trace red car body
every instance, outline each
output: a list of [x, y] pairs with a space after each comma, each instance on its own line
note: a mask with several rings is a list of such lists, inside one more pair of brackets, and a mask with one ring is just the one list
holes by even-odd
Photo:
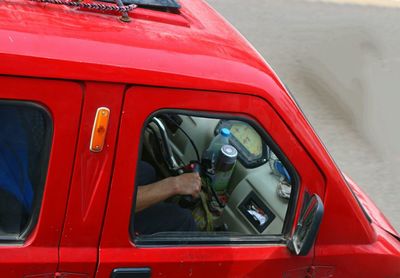
[[[177, 14], [140, 8], [130, 11], [131, 23], [120, 22], [116, 15], [85, 11], [68, 7], [21, 0], [0, 1], [0, 99], [34, 102], [46, 107], [54, 120], [54, 130], [47, 177], [39, 217], [33, 230], [23, 242], [0, 244], [0, 277], [111, 277], [112, 270], [123, 267], [150, 269], [153, 277], [400, 277], [400, 246], [399, 235], [370, 200], [355, 183], [344, 177], [329, 155], [295, 102], [277, 76], [250, 44], [209, 6], [198, 0], [181, 0], [182, 7]], [[302, 178], [293, 223], [297, 223], [305, 190], [320, 195], [324, 206], [324, 215], [313, 249], [305, 256], [297, 256], [289, 252], [285, 243], [269, 245], [239, 245], [161, 246], [150, 248], [138, 248], [131, 240], [129, 234], [129, 219], [134, 189], [135, 170], [139, 149], [141, 128], [149, 114], [161, 108], [174, 108], [240, 114], [255, 119], [269, 132], [291, 161]], [[88, 147], [92, 130], [93, 118], [98, 107], [110, 108], [111, 114], [104, 151], [97, 153], [91, 152]]]

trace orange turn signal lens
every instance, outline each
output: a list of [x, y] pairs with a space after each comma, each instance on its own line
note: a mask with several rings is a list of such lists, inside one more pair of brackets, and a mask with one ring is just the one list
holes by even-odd
[[103, 149], [107, 132], [108, 125], [109, 121], [110, 111], [107, 107], [101, 107], [97, 109], [97, 110], [93, 126], [90, 145], [90, 151], [95, 152], [101, 152]]

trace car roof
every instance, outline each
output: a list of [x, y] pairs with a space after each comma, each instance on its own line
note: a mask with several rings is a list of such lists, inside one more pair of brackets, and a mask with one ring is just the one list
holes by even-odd
[[245, 39], [207, 4], [199, 0], [182, 0], [179, 14], [141, 8], [130, 11], [131, 23], [125, 23], [118, 20], [119, 16], [90, 11], [85, 11], [61, 5], [39, 3], [26, 0], [0, 1], [0, 56], [3, 62], [0, 66], [0, 73], [5, 74], [83, 80], [91, 80], [165, 86], [187, 87], [187, 81], [194, 88], [204, 88], [208, 86], [197, 86], [205, 83], [214, 82], [254, 83], [254, 77], [248, 77], [251, 72], [255, 75], [264, 74], [277, 81], [275, 74]]
[[271, 104], [273, 108], [318, 162], [330, 160], [315, 134], [292, 98], [274, 72], [253, 47], [225, 20], [206, 3], [201, 0], [180, 0], [181, 8], [179, 14], [138, 8], [130, 12], [131, 22], [125, 23], [118, 20], [118, 16], [80, 10], [64, 6], [32, 2], [28, 0], [8, 0], [0, 2], [0, 75], [5, 75], [85, 81], [110, 82], [137, 85], [161, 86], [197, 90], [207, 90], [251, 94], [264, 99]]

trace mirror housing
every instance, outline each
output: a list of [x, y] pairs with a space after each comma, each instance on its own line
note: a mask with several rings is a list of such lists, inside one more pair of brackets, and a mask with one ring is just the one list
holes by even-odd
[[303, 212], [300, 217], [300, 218], [293, 235], [291, 239], [289, 240], [288, 245], [289, 250], [294, 254], [300, 256], [304, 256], [308, 254], [312, 247], [315, 241], [322, 219], [324, 208], [322, 201], [318, 195], [314, 194], [308, 201], [303, 204]]

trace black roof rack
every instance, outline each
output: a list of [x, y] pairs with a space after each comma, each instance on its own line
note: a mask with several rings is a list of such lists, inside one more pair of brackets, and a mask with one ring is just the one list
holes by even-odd
[[[121, 0], [124, 5], [129, 5], [134, 4], [140, 6], [150, 7], [159, 8], [168, 8], [177, 9], [181, 8], [180, 4], [175, 0]], [[107, 2], [115, 2], [115, 0], [102, 0], [100, 1]]]
[[48, 3], [52, 4], [69, 6], [92, 10], [121, 12], [120, 20], [124, 22], [130, 22], [131, 20], [128, 14], [128, 12], [136, 8], [138, 6], [134, 4], [124, 5], [121, 0], [111, 0], [110, 2], [116, 5], [108, 5], [97, 3], [87, 3], [80, 0], [71, 0], [73, 1], [65, 0], [30, 0], [32, 1], [44, 3]]
[[103, 4], [92, 2], [88, 3], [81, 0], [30, 0], [37, 2], [54, 4], [59, 5], [64, 5], [68, 6], [94, 10], [105, 11], [109, 11], [120, 12], [121, 14], [120, 20], [124, 22], [131, 22], [128, 12], [132, 10], [138, 6], [148, 7], [158, 9], [180, 9], [180, 4], [175, 0], [96, 0], [99, 1], [112, 3], [115, 5]]

